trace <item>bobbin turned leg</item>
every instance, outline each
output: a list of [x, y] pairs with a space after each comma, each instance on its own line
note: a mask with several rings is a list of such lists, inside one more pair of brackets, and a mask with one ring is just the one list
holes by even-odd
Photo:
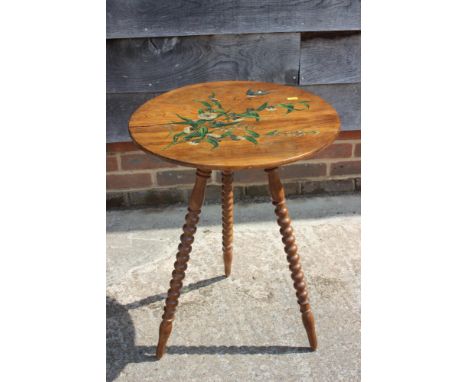
[[297, 247], [295, 243], [295, 237], [291, 226], [291, 222], [286, 204], [284, 189], [279, 177], [278, 168], [264, 170], [268, 173], [269, 186], [273, 204], [276, 206], [275, 211], [281, 234], [284, 247], [291, 272], [291, 276], [294, 281], [294, 287], [296, 290], [296, 294], [302, 315], [302, 320], [307, 333], [310, 346], [314, 351], [317, 347], [317, 340], [315, 330], [314, 318], [310, 307], [306, 283], [304, 279], [304, 275], [300, 261], [300, 257], [297, 253]]
[[225, 276], [228, 277], [231, 273], [231, 268], [233, 253], [233, 214], [234, 198], [232, 182], [233, 176], [232, 171], [222, 171], [222, 231], [223, 237], [222, 241], [223, 247], [223, 253]]
[[192, 249], [192, 245], [203, 202], [207, 180], [211, 176], [211, 171], [197, 170], [196, 175], [196, 180], [190, 197], [188, 210], [183, 228], [183, 233], [180, 238], [181, 243], [179, 244], [173, 271], [167, 298], [165, 304], [164, 312], [160, 326], [159, 333], [159, 339], [156, 352], [156, 359], [160, 359], [164, 354], [167, 342], [172, 330], [172, 323], [174, 319], [176, 309], [186, 271], [190, 253]]

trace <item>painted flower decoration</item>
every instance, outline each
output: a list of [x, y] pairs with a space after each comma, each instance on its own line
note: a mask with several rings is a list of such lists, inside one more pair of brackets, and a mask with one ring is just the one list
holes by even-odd
[[215, 119], [218, 115], [218, 114], [210, 112], [202, 112], [204, 113], [200, 113], [199, 116], [202, 119], [207, 120], [211, 120]]
[[[223, 140], [240, 141], [248, 141], [257, 146], [259, 139], [266, 138], [271, 138], [279, 136], [302, 136], [308, 134], [317, 134], [319, 131], [309, 130], [282, 131], [276, 130], [261, 134], [256, 131], [256, 125], [261, 119], [261, 114], [263, 111], [272, 112], [279, 112], [283, 110], [288, 114], [295, 111], [303, 111], [309, 109], [309, 105], [310, 101], [305, 100], [301, 100], [297, 97], [287, 97], [285, 103], [271, 104], [267, 101], [262, 103], [256, 107], [250, 107], [242, 112], [235, 112], [231, 110], [226, 110], [213, 91], [206, 100], [194, 100], [203, 106], [197, 111], [198, 119], [192, 119], [176, 114], [180, 121], [171, 122], [169, 125], [171, 141], [166, 147], [167, 148], [177, 144], [185, 143], [196, 145], [205, 142], [211, 145], [213, 150], [217, 148]], [[248, 89], [245, 94], [248, 98], [264, 96], [270, 93], [268, 91]], [[183, 125], [182, 131], [174, 132], [172, 126]]]

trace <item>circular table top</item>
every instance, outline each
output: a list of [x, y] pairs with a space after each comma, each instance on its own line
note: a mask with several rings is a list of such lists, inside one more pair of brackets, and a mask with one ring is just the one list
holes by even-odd
[[206, 169], [216, 169], [231, 170], [251, 168], [271, 168], [306, 158], [332, 143], [338, 134], [340, 124], [338, 115], [334, 108], [319, 97], [296, 87], [261, 82], [245, 81], [224, 81], [195, 84], [179, 88], [160, 95], [146, 102], [132, 114], [129, 124], [129, 131], [134, 142], [144, 150], [172, 162], [185, 166]]

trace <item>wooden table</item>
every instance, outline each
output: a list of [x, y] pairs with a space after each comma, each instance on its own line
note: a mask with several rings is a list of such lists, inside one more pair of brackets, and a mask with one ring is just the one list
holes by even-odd
[[206, 185], [212, 170], [222, 170], [222, 199], [223, 255], [226, 278], [230, 275], [233, 252], [233, 170], [256, 168], [265, 169], [276, 214], [303, 321], [312, 351], [317, 347], [314, 319], [310, 306], [306, 284], [285, 199], [285, 192], [279, 177], [278, 166], [310, 157], [333, 142], [339, 133], [339, 118], [334, 108], [319, 97], [298, 88], [269, 83], [246, 81], [224, 81], [190, 85], [165, 93], [146, 102], [132, 114], [129, 124], [129, 132], [135, 143], [143, 150], [179, 165], [196, 168], [196, 180], [191, 194], [187, 213], [162, 319], [156, 353], [157, 360], [163, 356], [171, 331], [177, 305], [203, 202]]

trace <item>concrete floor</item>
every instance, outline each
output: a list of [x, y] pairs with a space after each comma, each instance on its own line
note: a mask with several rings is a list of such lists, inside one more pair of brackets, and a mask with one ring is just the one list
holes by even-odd
[[162, 210], [146, 209], [107, 212], [107, 381], [331, 381], [360, 381], [360, 195], [291, 199], [288, 204], [310, 293], [311, 304], [316, 319], [319, 349], [310, 353], [272, 206], [268, 203], [235, 205], [235, 246], [232, 276], [227, 279], [223, 277], [221, 245], [220, 205], [209, 205], [204, 208], [197, 233], [167, 353], [161, 361], [155, 361], [154, 352], [158, 337], [158, 330], [186, 207], [173, 207]]

